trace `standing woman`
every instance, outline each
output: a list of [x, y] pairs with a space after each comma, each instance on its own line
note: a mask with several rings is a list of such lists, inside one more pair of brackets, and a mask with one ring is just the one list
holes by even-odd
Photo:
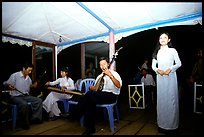
[[181, 66], [181, 62], [177, 52], [175, 48], [172, 48], [171, 39], [169, 34], [165, 32], [164, 32], [160, 34], [158, 44], [152, 56], [153, 57], [152, 62], [152, 69], [156, 72], [157, 78], [157, 122], [159, 130], [160, 131], [175, 131], [179, 126], [179, 99], [177, 77], [176, 70]]
[[[49, 93], [49, 94], [43, 102], [43, 107], [49, 114], [49, 118], [50, 116], [51, 120], [55, 120], [60, 116], [61, 112], [59, 108], [58, 107], [57, 101], [63, 99], [70, 99], [73, 95], [62, 93], [58, 93], [53, 91]], [[59, 78], [56, 80], [52, 82], [48, 82], [44, 85], [52, 85], [50, 86], [59, 85], [61, 89], [75, 90], [74, 82], [69, 76], [69, 72], [68, 67], [65, 67], [60, 70], [61, 78]]]

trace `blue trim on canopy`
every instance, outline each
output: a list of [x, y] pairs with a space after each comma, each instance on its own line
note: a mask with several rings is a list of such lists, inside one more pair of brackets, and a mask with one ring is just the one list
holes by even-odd
[[175, 18], [171, 19], [163, 20], [157, 22], [145, 24], [144, 25], [136, 26], [129, 28], [117, 30], [114, 31], [114, 34], [122, 33], [123, 32], [127, 32], [135, 30], [143, 29], [152, 27], [156, 27], [162, 25], [173, 23], [180, 22], [182, 22], [190, 20], [197, 18], [202, 17], [202, 13], [198, 12], [200, 13], [189, 14], [189, 15], [182, 16]]
[[101, 33], [101, 34], [88, 37], [87, 37], [80, 39], [75, 40], [67, 42], [65, 42], [57, 44], [57, 46], [64, 46], [74, 44], [85, 42], [85, 41], [95, 39], [101, 37], [108, 36], [109, 35], [108, 31], [107, 33]]
[[81, 2], [77, 2], [77, 4], [78, 4], [89, 13], [94, 17], [105, 26], [111, 31], [113, 31], [113, 29], [99, 17], [87, 7], [83, 4]]
[[[152, 27], [158, 27], [158, 26], [171, 23], [182, 22], [190, 20], [201, 17], [202, 19], [202, 13], [200, 12], [192, 14], [191, 14], [171, 19], [163, 20], [157, 22], [145, 24], [144, 25], [136, 26], [129, 28], [122, 29], [118, 30], [114, 30], [113, 32], [114, 34], [118, 34], [123, 32], [127, 32], [143, 29], [148, 29]], [[108, 31], [107, 33], [103, 33], [101, 34], [88, 37], [67, 42], [60, 43], [56, 46], [64, 46], [74, 44], [80, 43], [84, 42], [88, 40], [92, 40], [98, 38], [106, 36], [110, 36], [109, 35]], [[101, 19], [100, 23], [102, 21]], [[96, 16], [95, 14], [94, 16]]]

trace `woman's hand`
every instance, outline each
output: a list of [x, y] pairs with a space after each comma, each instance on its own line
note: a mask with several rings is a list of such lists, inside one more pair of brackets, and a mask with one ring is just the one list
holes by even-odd
[[61, 86], [61, 89], [65, 89], [64, 90], [68, 88], [65, 86]]
[[158, 69], [157, 72], [161, 75], [163, 76], [164, 75], [164, 71], [160, 69]]
[[169, 74], [171, 71], [171, 69], [169, 68], [166, 70], [165, 70], [164, 74], [166, 75], [170, 75]]
[[45, 84], [47, 87], [50, 83], [51, 82], [46, 82]]

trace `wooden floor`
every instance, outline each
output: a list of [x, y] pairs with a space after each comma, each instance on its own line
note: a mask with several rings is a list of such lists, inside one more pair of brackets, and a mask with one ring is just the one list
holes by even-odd
[[[156, 111], [155, 107], [148, 107], [144, 109], [135, 109], [129, 108], [129, 105], [127, 101], [119, 101], [120, 120], [119, 122], [115, 121], [115, 132], [116, 133], [112, 134], [109, 127], [109, 123], [103, 119], [102, 113], [97, 113], [96, 128], [96, 133], [93, 135], [166, 135], [163, 133], [159, 133], [158, 130], [156, 120]], [[33, 124], [29, 130], [24, 130], [17, 126], [16, 130], [11, 130], [11, 125], [7, 124], [7, 125], [2, 124], [2, 134], [5, 135], [81, 135], [85, 129], [80, 126], [79, 120], [67, 119], [59, 119], [55, 121], [44, 121], [43, 124]], [[188, 111], [180, 110], [180, 125], [177, 135], [203, 135], [203, 128], [204, 126], [202, 121], [203, 119], [203, 115], [199, 114], [192, 113]]]

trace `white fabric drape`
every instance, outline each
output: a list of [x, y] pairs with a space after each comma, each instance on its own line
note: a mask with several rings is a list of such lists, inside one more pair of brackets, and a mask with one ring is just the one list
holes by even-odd
[[2, 42], [9, 42], [13, 44], [18, 44], [22, 46], [23, 45], [25, 45], [29, 47], [32, 46], [32, 41], [30, 41], [19, 39], [6, 36], [2, 36]]

